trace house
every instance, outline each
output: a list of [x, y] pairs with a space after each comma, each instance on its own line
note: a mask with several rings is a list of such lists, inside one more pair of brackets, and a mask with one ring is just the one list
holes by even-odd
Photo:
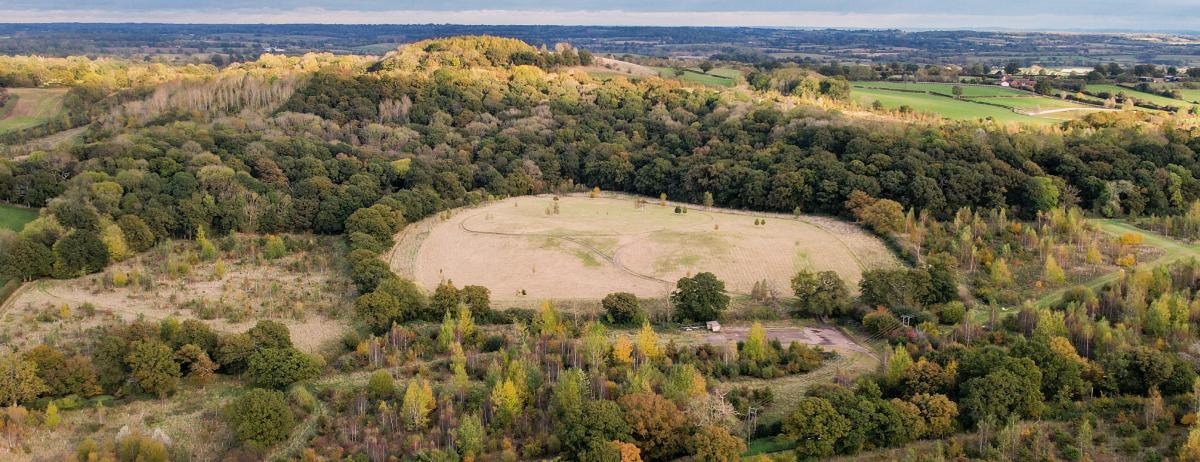
[[712, 332], [720, 332], [721, 328], [721, 326], [718, 321], [710, 321], [706, 322], [706, 328]]

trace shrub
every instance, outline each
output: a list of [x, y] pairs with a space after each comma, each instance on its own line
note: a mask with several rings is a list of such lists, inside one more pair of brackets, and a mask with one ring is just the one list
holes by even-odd
[[226, 410], [225, 414], [237, 440], [253, 447], [269, 447], [285, 439], [295, 424], [295, 417], [282, 392], [257, 388], [249, 391], [232, 402]]
[[319, 374], [320, 368], [315, 359], [293, 348], [267, 348], [255, 352], [249, 357], [245, 374], [248, 380], [255, 386], [279, 389], [283, 389], [297, 382], [314, 378]]
[[644, 315], [641, 309], [639, 300], [634, 294], [625, 292], [609, 293], [602, 301], [602, 306], [607, 314], [607, 319], [609, 323], [620, 325], [634, 325], [641, 324], [644, 319]]

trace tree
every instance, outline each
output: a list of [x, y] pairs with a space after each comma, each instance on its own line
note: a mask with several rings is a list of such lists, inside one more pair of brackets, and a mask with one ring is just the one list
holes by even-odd
[[911, 397], [909, 401], [918, 408], [921, 416], [925, 421], [928, 435], [934, 438], [940, 438], [950, 435], [955, 431], [956, 419], [958, 415], [957, 404], [942, 394], [932, 394], [919, 393]]
[[1054, 285], [1060, 285], [1065, 283], [1065, 274], [1062, 268], [1057, 263], [1053, 255], [1047, 255], [1044, 265], [1043, 274], [1042, 276], [1044, 280]]
[[963, 88], [959, 85], [954, 85], [952, 88], [952, 94], [957, 98], [962, 96], [963, 94]]
[[236, 398], [225, 410], [225, 415], [236, 438], [245, 444], [262, 448], [269, 447], [287, 438], [295, 424], [295, 417], [282, 392], [255, 388]]
[[636, 338], [637, 352], [643, 361], [651, 361], [661, 356], [662, 352], [658, 345], [658, 340], [657, 335], [647, 322], [643, 322], [642, 328], [639, 331]]
[[829, 316], [845, 314], [850, 302], [849, 292], [845, 284], [837, 273], [832, 271], [823, 271], [815, 274], [807, 270], [802, 270], [794, 276], [791, 282], [793, 290], [797, 298], [797, 304], [800, 312], [819, 317], [823, 319]]
[[608, 400], [587, 400], [582, 403], [581, 412], [579, 418], [562, 422], [558, 434], [564, 448], [576, 453], [586, 450], [593, 442], [624, 441], [630, 441], [630, 430], [622, 415], [622, 410], [616, 402]]
[[13, 406], [36, 399], [42, 393], [47, 391], [47, 387], [37, 374], [37, 366], [34, 362], [23, 359], [14, 353], [10, 353], [0, 357], [0, 404], [5, 404], [9, 406]]
[[237, 373], [241, 372], [245, 369], [247, 360], [254, 354], [257, 348], [253, 339], [249, 334], [243, 333], [223, 336], [219, 338], [218, 343], [216, 359], [223, 369], [229, 373]]
[[290, 348], [266, 348], [256, 351], [248, 358], [245, 374], [250, 383], [258, 387], [284, 389], [295, 383], [317, 377], [320, 372], [320, 367], [314, 359], [301, 351]]
[[710, 61], [707, 60], [700, 62], [698, 66], [703, 73], [707, 74], [714, 68], [714, 64]]
[[644, 315], [641, 310], [639, 300], [634, 294], [626, 292], [618, 292], [606, 295], [602, 301], [602, 306], [607, 314], [607, 319], [609, 323], [617, 325], [634, 325], [644, 321]]
[[756, 363], [761, 363], [767, 360], [771, 352], [767, 343], [765, 332], [761, 322], [755, 321], [750, 328], [748, 335], [741, 353], [742, 357]]
[[625, 420], [629, 427], [631, 435], [644, 456], [651, 460], [669, 460], [675, 458], [682, 452], [685, 440], [687, 422], [684, 415], [675, 404], [659, 395], [650, 393], [637, 393], [623, 396], [618, 401], [623, 411]]
[[403, 398], [401, 412], [408, 430], [417, 430], [422, 428], [426, 425], [429, 414], [436, 406], [431, 386], [426, 379], [411, 378], [407, 384]]
[[381, 333], [389, 329], [394, 321], [400, 318], [399, 313], [400, 303], [397, 298], [385, 292], [377, 290], [360, 296], [355, 300], [355, 311], [358, 318], [364, 322], [376, 333]]
[[1200, 425], [1193, 424], [1187, 435], [1186, 441], [1180, 447], [1178, 460], [1181, 462], [1200, 462]]
[[55, 274], [61, 277], [72, 277], [101, 270], [109, 264], [109, 250], [96, 232], [78, 229], [69, 233], [53, 245], [53, 250], [55, 257], [54, 270]]
[[53, 396], [63, 396], [75, 394], [85, 397], [95, 396], [101, 392], [97, 380], [96, 370], [90, 358], [80, 355], [68, 358], [61, 351], [44, 344], [36, 347], [25, 353], [24, 359], [35, 363], [38, 376], [47, 387], [47, 393]]
[[999, 369], [984, 376], [970, 379], [961, 386], [965, 396], [958, 403], [972, 422], [979, 422], [989, 415], [1004, 420], [1010, 416], [1023, 417], [1033, 417], [1040, 415], [1043, 404], [1040, 386], [1040, 372], [1036, 373], [1039, 381], [1027, 376], [1020, 376], [1006, 369]]
[[459, 453], [465, 461], [469, 457], [473, 457], [479, 455], [484, 448], [484, 442], [486, 435], [485, 430], [478, 415], [476, 414], [469, 414], [463, 418], [457, 431], [457, 444]]
[[44, 245], [22, 236], [12, 236], [0, 250], [0, 274], [26, 281], [41, 277], [48, 276], [52, 273], [55, 258], [53, 252]]
[[150, 229], [142, 218], [134, 214], [124, 214], [119, 217], [116, 223], [122, 232], [125, 242], [132, 252], [141, 252], [150, 249], [155, 243], [157, 238]]
[[693, 436], [693, 454], [696, 461], [713, 462], [735, 462], [741, 460], [741, 454], [746, 451], [746, 444], [742, 439], [730, 434], [727, 429], [711, 426], [703, 426], [698, 428]]
[[461, 300], [461, 295], [459, 290], [454, 286], [453, 282], [447, 280], [438, 284], [430, 301], [431, 307], [438, 316], [448, 312], [452, 313], [456, 311]]
[[693, 277], [683, 277], [677, 283], [677, 288], [671, 295], [670, 299], [676, 310], [676, 317], [683, 322], [693, 322], [719, 319], [722, 313], [728, 305], [730, 297], [724, 293], [726, 285], [710, 272], [702, 272]]
[[522, 402], [521, 397], [517, 390], [516, 386], [511, 379], [506, 379], [495, 384], [491, 393], [491, 402], [495, 408], [497, 421], [501, 427], [506, 426], [512, 423], [518, 415], [522, 407]]
[[395, 387], [393, 377], [388, 371], [380, 369], [372, 373], [369, 378], [367, 389], [371, 396], [376, 399], [389, 399], [394, 392]]
[[461, 288], [462, 301], [467, 305], [474, 316], [486, 319], [490, 314], [490, 290], [486, 287], [475, 285], [468, 285]]
[[811, 459], [826, 457], [833, 454], [834, 447], [838, 440], [850, 432], [852, 423], [836, 411], [829, 401], [818, 397], [804, 397], [799, 402], [795, 410], [786, 416], [782, 423], [782, 434], [796, 441], [797, 445], [795, 450], [798, 458]]
[[274, 320], [259, 320], [256, 324], [247, 331], [247, 333], [253, 341], [256, 348], [262, 349], [277, 348], [289, 348], [293, 346], [289, 330], [286, 325]]
[[132, 343], [129, 354], [126, 358], [131, 377], [142, 392], [154, 394], [161, 398], [174, 391], [181, 376], [180, 366], [175, 360], [174, 351], [167, 345], [156, 340], [140, 340]]
[[870, 205], [862, 209], [858, 216], [861, 221], [876, 232], [882, 234], [897, 233], [904, 230], [904, 215], [903, 208], [899, 203], [889, 199], [879, 199]]
[[266, 237], [264, 247], [262, 253], [264, 258], [271, 260], [280, 258], [286, 255], [286, 246], [282, 238], [277, 235], [271, 235]]

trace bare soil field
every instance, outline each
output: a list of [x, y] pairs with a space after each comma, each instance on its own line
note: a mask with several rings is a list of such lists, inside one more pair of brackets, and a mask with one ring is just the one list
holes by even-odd
[[[176, 241], [112, 266], [107, 272], [66, 280], [45, 280], [26, 283], [0, 307], [0, 338], [6, 343], [29, 346], [84, 334], [86, 329], [117, 319], [132, 320], [139, 318], [155, 321], [171, 317], [181, 320], [192, 318], [201, 319], [219, 332], [243, 332], [260, 319], [276, 319], [287, 325], [298, 348], [310, 352], [336, 340], [347, 326], [341, 315], [352, 302], [353, 286], [336, 268], [330, 256], [317, 245], [310, 251], [296, 250], [277, 260], [261, 259], [254, 244], [258, 237], [240, 236], [238, 248], [224, 252], [214, 261], [198, 261], [192, 250], [194, 242]], [[130, 281], [122, 286], [111, 283], [116, 274], [123, 274]]]
[[[863, 270], [899, 264], [882, 242], [855, 226], [829, 218], [739, 212], [672, 203], [663, 206], [656, 200], [637, 208], [635, 198], [628, 196], [589, 197], [544, 195], [513, 198], [478, 207], [455, 210], [448, 219], [436, 217], [409, 226], [397, 238], [397, 246], [385, 256], [394, 270], [430, 290], [445, 279], [460, 285], [480, 285], [490, 288], [494, 300], [505, 302], [582, 299], [599, 299], [612, 292], [627, 291], [642, 297], [659, 298], [668, 295], [679, 278], [708, 270], [724, 281], [729, 292], [748, 294], [756, 282], [766, 281], [782, 293], [789, 293], [790, 279], [800, 269], [837, 271], [850, 287], [856, 287]], [[687, 207], [687, 213], [675, 213], [676, 206]], [[754, 224], [759, 218], [766, 220], [764, 225]]]

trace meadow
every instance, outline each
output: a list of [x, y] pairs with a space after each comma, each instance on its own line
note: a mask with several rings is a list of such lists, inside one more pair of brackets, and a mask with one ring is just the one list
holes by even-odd
[[878, 100], [885, 108], [892, 109], [907, 106], [918, 112], [933, 113], [949, 119], [966, 120], [992, 117], [996, 121], [1040, 124], [1053, 123], [1073, 118], [1100, 109], [1060, 99], [1047, 97], [1011, 88], [986, 85], [958, 85], [963, 94], [958, 98], [953, 98], [954, 84], [944, 83], [868, 82], [853, 82], [852, 95], [863, 104], [871, 104]]
[[1183, 107], [1189, 104], [1185, 101], [1143, 92], [1130, 88], [1113, 84], [1098, 84], [1087, 86], [1087, 92], [1094, 93], [1106, 92], [1115, 95], [1123, 93], [1140, 101], [1146, 101], [1161, 106], [1166, 106]]
[[397, 238], [397, 246], [385, 256], [394, 270], [430, 290], [446, 279], [462, 285], [481, 285], [490, 288], [494, 300], [535, 303], [547, 299], [600, 299], [609, 293], [623, 291], [650, 298], [665, 298], [679, 278], [707, 271], [726, 282], [729, 292], [747, 295], [756, 283], [766, 281], [782, 293], [790, 293], [790, 277], [802, 269], [836, 271], [850, 287], [856, 287], [863, 270], [897, 264], [883, 243], [856, 227], [823, 217], [739, 213], [653, 200], [638, 207], [634, 197], [543, 196], [512, 198], [480, 207], [455, 210], [448, 219], [436, 217], [411, 226]]
[[9, 88], [10, 98], [0, 110], [0, 134], [11, 131], [20, 130], [40, 125], [61, 114], [63, 110], [63, 102], [67, 89], [29, 88]]
[[696, 68], [687, 68], [682, 75], [676, 75], [675, 69], [670, 67], [651, 67], [658, 72], [660, 77], [671, 79], [677, 79], [686, 82], [695, 83], [712, 86], [730, 87], [736, 84], [741, 76], [741, 72], [736, 69], [726, 68], [713, 68], [707, 74]]
[[25, 224], [36, 218], [38, 214], [38, 210], [28, 208], [4, 204], [0, 204], [0, 228], [19, 232], [23, 228]]

